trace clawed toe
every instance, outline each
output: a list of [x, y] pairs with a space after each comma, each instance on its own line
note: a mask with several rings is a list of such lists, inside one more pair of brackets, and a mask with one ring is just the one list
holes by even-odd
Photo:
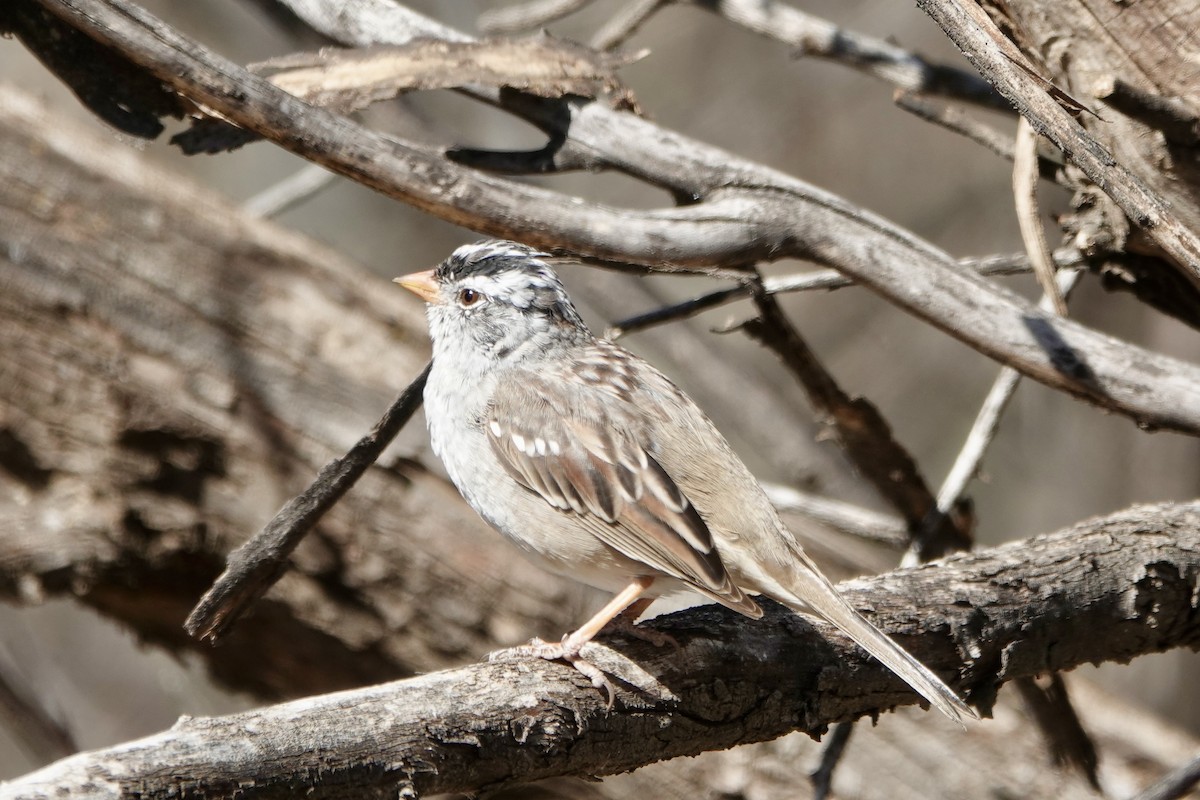
[[582, 657], [580, 653], [582, 646], [571, 641], [569, 637], [564, 637], [563, 642], [551, 643], [538, 638], [531, 639], [529, 643], [489, 654], [488, 659], [493, 662], [512, 659], [534, 657], [550, 661], [564, 661], [589, 679], [592, 686], [604, 694], [607, 708], [611, 710], [615, 700], [615, 690], [603, 670]]

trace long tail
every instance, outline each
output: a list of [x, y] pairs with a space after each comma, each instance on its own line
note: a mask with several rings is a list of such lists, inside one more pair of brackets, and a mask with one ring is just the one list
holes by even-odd
[[890, 669], [945, 715], [961, 725], [963, 716], [978, 720], [978, 714], [929, 669], [857, 612], [804, 555], [805, 566], [796, 571], [782, 596], [767, 592], [778, 600], [796, 611], [812, 611], [840, 629], [860, 646]]

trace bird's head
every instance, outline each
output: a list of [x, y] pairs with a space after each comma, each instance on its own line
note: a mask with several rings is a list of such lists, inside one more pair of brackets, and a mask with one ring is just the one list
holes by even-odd
[[396, 282], [425, 300], [435, 355], [452, 347], [459, 351], [458, 355], [471, 361], [480, 356], [503, 362], [514, 363], [536, 357], [559, 346], [568, 346], [592, 338], [551, 265], [553, 256], [511, 241], [489, 240], [459, 247], [436, 268], [396, 278]]

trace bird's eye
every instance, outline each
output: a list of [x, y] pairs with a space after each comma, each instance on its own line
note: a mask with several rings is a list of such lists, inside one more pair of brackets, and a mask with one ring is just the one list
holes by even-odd
[[470, 288], [463, 288], [458, 293], [457, 299], [460, 306], [464, 307], [470, 307], [476, 305], [483, 297], [482, 293]]

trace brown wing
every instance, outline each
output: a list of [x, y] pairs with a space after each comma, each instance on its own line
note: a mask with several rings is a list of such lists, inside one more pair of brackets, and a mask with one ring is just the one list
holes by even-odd
[[587, 529], [610, 547], [660, 573], [674, 577], [726, 605], [750, 616], [762, 615], [756, 604], [735, 585], [726, 571], [706, 524], [680, 488], [642, 444], [645, 433], [627, 397], [586, 383], [566, 394], [563, 381], [540, 373], [522, 371], [502, 379], [493, 396], [485, 429], [489, 442], [512, 477], [560, 510], [589, 518]]

